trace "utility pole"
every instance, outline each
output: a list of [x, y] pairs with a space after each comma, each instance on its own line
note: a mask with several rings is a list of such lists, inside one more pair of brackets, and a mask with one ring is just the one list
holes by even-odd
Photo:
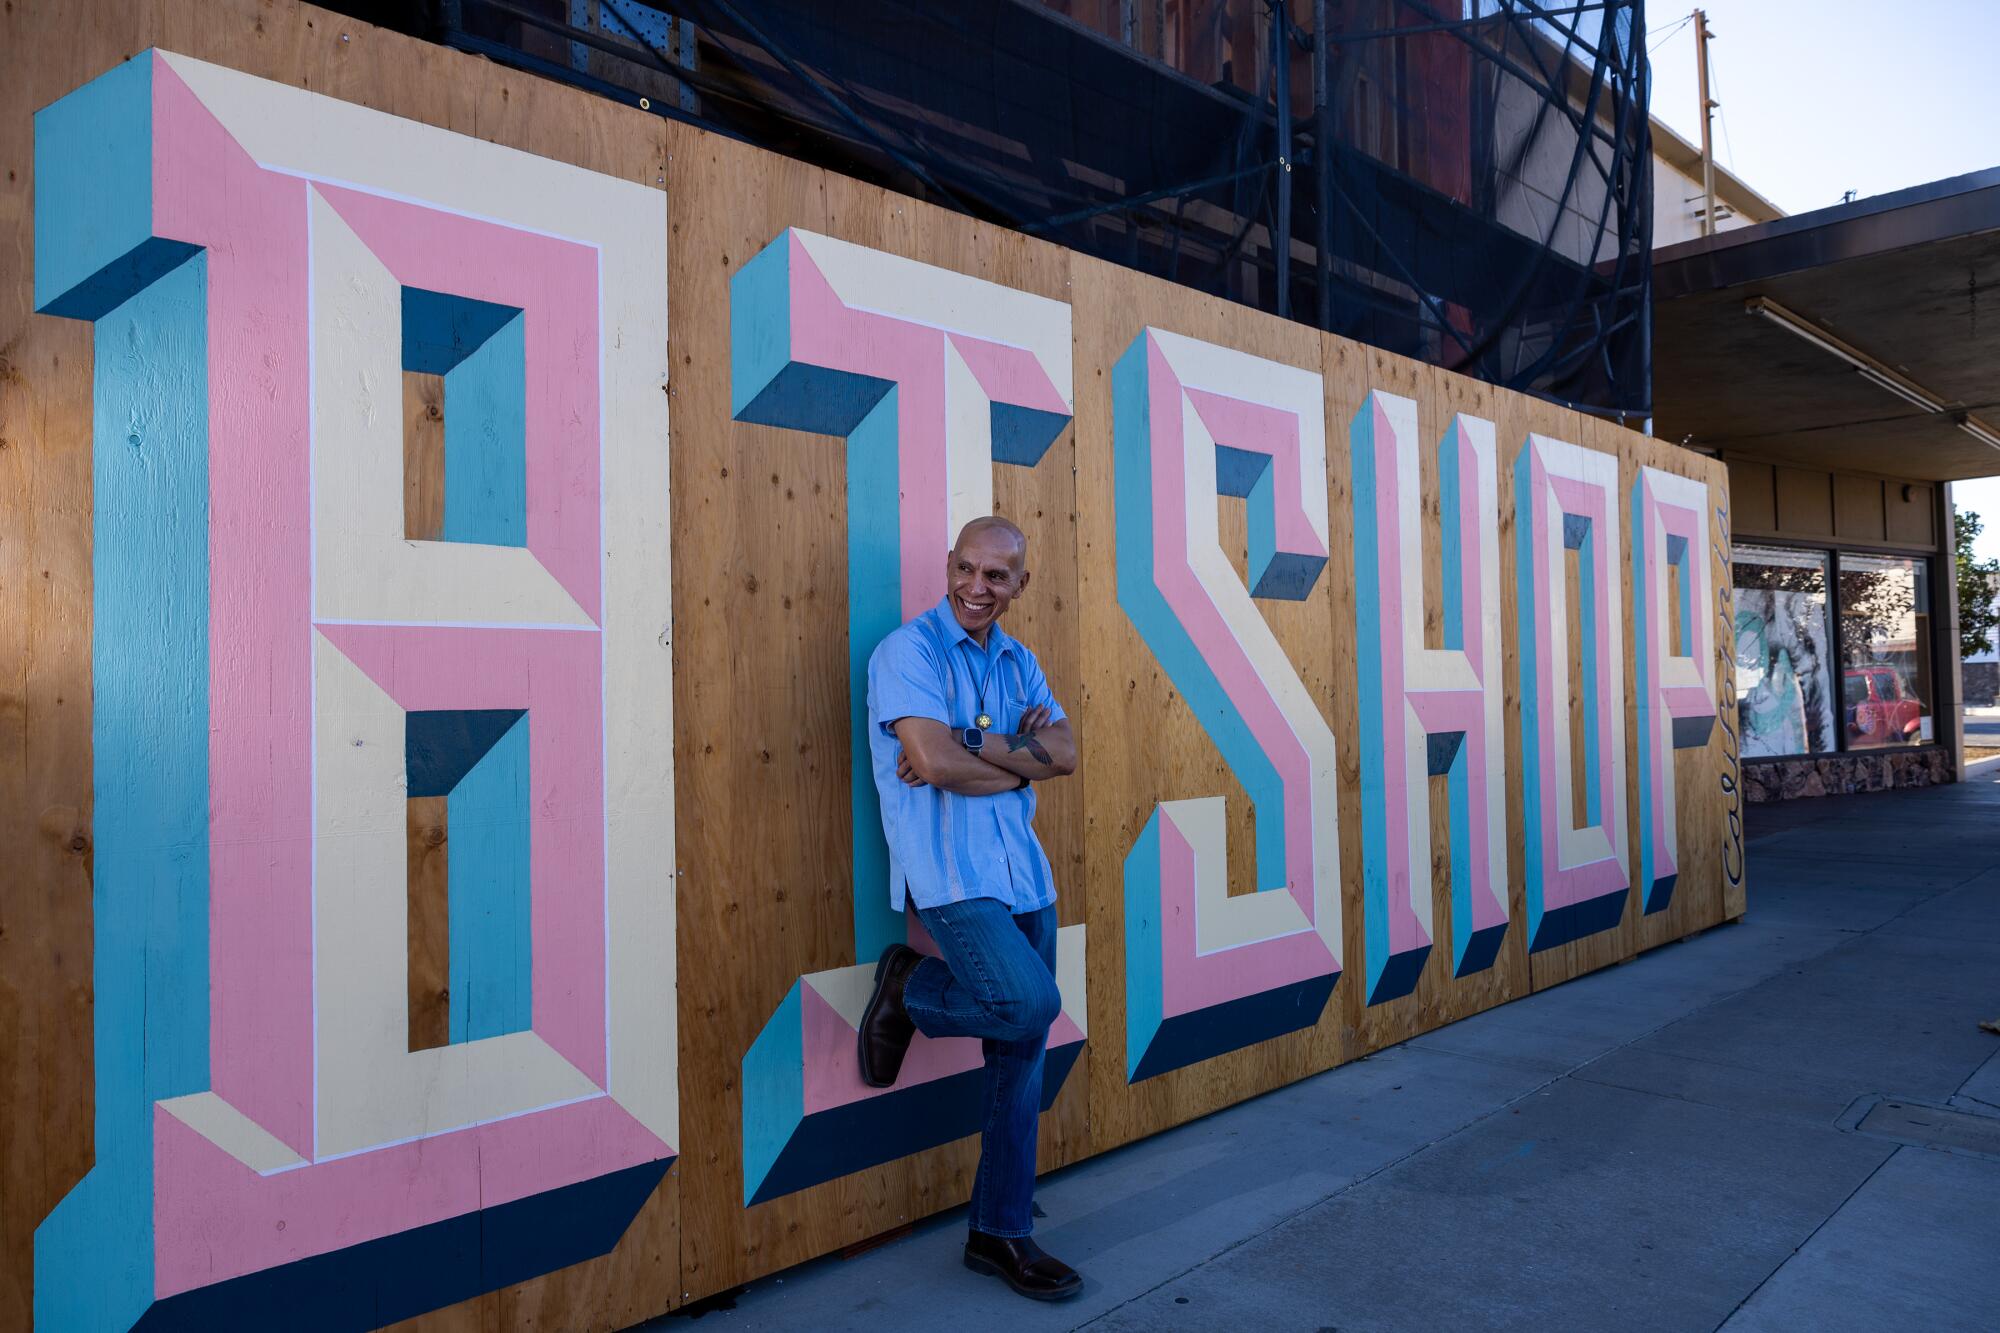
[[1704, 10], [1697, 8], [1693, 12], [1696, 35], [1699, 93], [1701, 104], [1701, 148], [1704, 200], [1702, 220], [1702, 235], [1707, 236], [1715, 233], [1715, 211], [1714, 170], [1711, 132], [1713, 111], [1719, 104], [1710, 97], [1708, 43], [1712, 38]]

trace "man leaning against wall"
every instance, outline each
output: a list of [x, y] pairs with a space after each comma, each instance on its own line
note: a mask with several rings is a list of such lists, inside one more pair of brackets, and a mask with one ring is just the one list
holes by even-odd
[[1030, 582], [1026, 536], [1004, 517], [967, 523], [947, 557], [945, 597], [883, 640], [868, 664], [868, 712], [871, 758], [891, 860], [891, 906], [913, 909], [939, 951], [934, 958], [897, 943], [883, 952], [857, 1038], [862, 1079], [872, 1087], [893, 1086], [915, 1030], [932, 1037], [980, 1037], [985, 1053], [981, 1155], [972, 1191], [965, 1263], [1038, 1300], [1065, 1299], [1081, 1290], [1082, 1278], [1031, 1239], [1038, 1118], [1047, 1034], [1062, 1006], [1055, 975], [1058, 925], [1052, 867], [1031, 826], [1037, 803], [1033, 783], [1073, 774], [1077, 755], [1072, 730], [1034, 654], [997, 623]]

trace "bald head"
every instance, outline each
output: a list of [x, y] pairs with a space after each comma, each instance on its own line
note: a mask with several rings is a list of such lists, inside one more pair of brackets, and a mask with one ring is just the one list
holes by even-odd
[[1020, 560], [1025, 561], [1028, 540], [1021, 529], [1009, 519], [996, 514], [973, 519], [962, 528], [954, 545], [954, 552], [963, 549], [969, 540], [990, 535], [996, 540], [1003, 540], [1012, 543]]
[[1027, 540], [1018, 525], [998, 515], [976, 518], [964, 526], [947, 558], [947, 596], [960, 626], [983, 646], [988, 631], [1031, 580], [1026, 564]]

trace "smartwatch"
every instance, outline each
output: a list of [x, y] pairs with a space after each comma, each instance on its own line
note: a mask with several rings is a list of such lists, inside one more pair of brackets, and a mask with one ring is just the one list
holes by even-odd
[[961, 737], [964, 747], [970, 752], [976, 754], [980, 752], [983, 746], [984, 732], [979, 728], [974, 726], [962, 729]]

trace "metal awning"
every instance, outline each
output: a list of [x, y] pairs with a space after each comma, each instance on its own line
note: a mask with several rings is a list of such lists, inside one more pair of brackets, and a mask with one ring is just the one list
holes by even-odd
[[2000, 168], [1664, 247], [1655, 253], [1654, 376], [1655, 432], [1673, 442], [1776, 461], [1939, 482], [2000, 474], [2000, 371]]

